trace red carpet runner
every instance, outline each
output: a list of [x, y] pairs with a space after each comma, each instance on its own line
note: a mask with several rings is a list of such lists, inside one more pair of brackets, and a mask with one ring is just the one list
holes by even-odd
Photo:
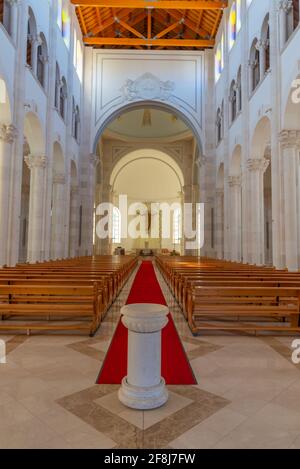
[[[197, 383], [176, 329], [174, 322], [170, 314], [168, 325], [162, 330], [162, 375], [165, 379], [167, 384], [172, 385], [193, 385]], [[96, 384], [120, 384], [123, 378], [127, 373], [127, 355], [128, 333], [126, 328], [120, 321], [117, 327], [107, 353]], [[152, 263], [144, 261], [142, 264], [136, 276], [126, 304], [141, 303], [153, 303], [167, 305], [156, 276]]]

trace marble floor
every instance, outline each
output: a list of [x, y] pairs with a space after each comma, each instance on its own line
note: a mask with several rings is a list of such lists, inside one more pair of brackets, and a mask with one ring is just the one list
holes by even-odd
[[293, 337], [259, 337], [224, 335], [205, 335], [193, 338], [180, 311], [162, 278], [158, 273], [159, 280], [173, 315], [179, 333], [198, 382], [198, 386], [169, 386], [170, 398], [166, 406], [158, 410], [143, 412], [130, 410], [122, 405], [117, 398], [118, 385], [94, 385], [118, 320], [120, 308], [126, 301], [134, 276], [134, 274], [107, 315], [95, 338], [71, 335], [0, 336], [6, 342], [7, 354], [7, 364], [0, 364], [0, 448], [174, 448], [178, 449], [211, 448], [300, 448], [300, 365], [293, 364], [291, 358]]

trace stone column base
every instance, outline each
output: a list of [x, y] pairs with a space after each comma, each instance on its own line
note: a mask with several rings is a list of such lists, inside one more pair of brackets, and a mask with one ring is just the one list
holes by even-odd
[[165, 385], [165, 380], [162, 378], [160, 383], [156, 386], [144, 387], [134, 386], [128, 383], [126, 376], [122, 381], [122, 386], [119, 390], [118, 395], [120, 401], [126, 406], [134, 409], [143, 410], [148, 410], [158, 408], [162, 406], [167, 402], [168, 398], [168, 391]]

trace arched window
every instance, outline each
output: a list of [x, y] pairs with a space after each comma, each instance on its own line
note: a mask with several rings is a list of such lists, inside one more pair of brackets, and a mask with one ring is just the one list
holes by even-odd
[[236, 119], [237, 111], [237, 89], [235, 81], [233, 80], [231, 84], [230, 90], [230, 94], [229, 101], [230, 99], [231, 118], [231, 122], [232, 122]]
[[13, 6], [9, 0], [0, 0], [0, 22], [1, 22], [8, 33], [10, 36], [12, 33], [12, 10]]
[[265, 72], [267, 72], [270, 68], [270, 27], [268, 23], [266, 38], [265, 49]]
[[229, 41], [229, 49], [230, 51], [236, 41], [237, 33], [237, 19], [236, 2], [234, 1], [231, 7], [229, 18], [229, 29], [228, 33]]
[[262, 64], [261, 62], [262, 73], [265, 74], [269, 71], [270, 67], [270, 33], [269, 18], [269, 14], [267, 14], [263, 23], [261, 35], [262, 53]]
[[255, 53], [255, 57], [253, 65], [252, 79], [253, 87], [253, 91], [255, 90], [258, 85], [260, 81], [260, 55], [259, 50], [256, 50]]
[[40, 43], [37, 48], [37, 78], [41, 85], [45, 88], [46, 84], [46, 63], [48, 58], [47, 55], [47, 47], [45, 38], [43, 34], [41, 34], [40, 37]]
[[55, 100], [54, 104], [56, 109], [58, 110], [59, 109], [59, 105], [60, 87], [61, 83], [60, 82], [60, 71], [58, 63], [56, 63], [56, 69], [55, 86]]
[[80, 113], [78, 105], [76, 105], [74, 97], [72, 99], [72, 134], [74, 138], [77, 142], [79, 141], [80, 131]]
[[221, 39], [216, 49], [215, 56], [215, 81], [217, 82], [219, 79], [224, 68], [224, 35], [222, 35]]
[[65, 4], [62, 10], [62, 36], [67, 47], [69, 48], [70, 42], [70, 25], [71, 25], [69, 13], [68, 9], [68, 5], [65, 1]]
[[74, 136], [76, 141], [79, 142], [80, 132], [80, 113], [79, 108], [80, 107], [76, 106], [75, 115], [75, 121]]
[[121, 242], [121, 217], [120, 210], [116, 207], [114, 207], [113, 210], [113, 214], [112, 233], [112, 242], [115, 244], [120, 244]]
[[176, 208], [174, 211], [173, 216], [173, 241], [174, 245], [177, 245], [181, 243], [181, 236], [182, 238], [181, 231], [181, 210], [180, 208]]
[[64, 121], [66, 119], [67, 109], [67, 86], [65, 78], [63, 77], [61, 81], [60, 91], [59, 96], [59, 110], [60, 114]]
[[291, 35], [296, 28], [298, 27], [299, 23], [299, 0], [291, 0], [286, 11], [286, 40], [288, 40]]
[[37, 34], [36, 23], [32, 10], [29, 7], [29, 16], [27, 30], [27, 45], [26, 62], [28, 66], [32, 69], [34, 68], [34, 56], [33, 43]]
[[250, 83], [252, 93], [257, 87], [260, 82], [260, 53], [258, 47], [258, 42], [259, 41], [255, 40], [252, 45], [250, 55]]
[[242, 82], [241, 71], [241, 67], [239, 67], [237, 78], [237, 106], [238, 112], [241, 112], [242, 110]]

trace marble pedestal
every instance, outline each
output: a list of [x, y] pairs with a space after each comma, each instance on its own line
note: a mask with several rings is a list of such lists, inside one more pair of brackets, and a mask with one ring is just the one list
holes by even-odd
[[148, 304], [131, 304], [123, 307], [121, 311], [123, 323], [128, 330], [128, 375], [122, 380], [122, 385], [119, 391], [119, 398], [122, 403], [128, 407], [141, 410], [152, 409], [160, 407], [166, 403], [168, 399], [168, 392], [165, 385], [165, 381], [161, 376], [161, 330], [165, 327], [168, 322], [167, 316], [169, 311], [167, 307], [162, 305]]

